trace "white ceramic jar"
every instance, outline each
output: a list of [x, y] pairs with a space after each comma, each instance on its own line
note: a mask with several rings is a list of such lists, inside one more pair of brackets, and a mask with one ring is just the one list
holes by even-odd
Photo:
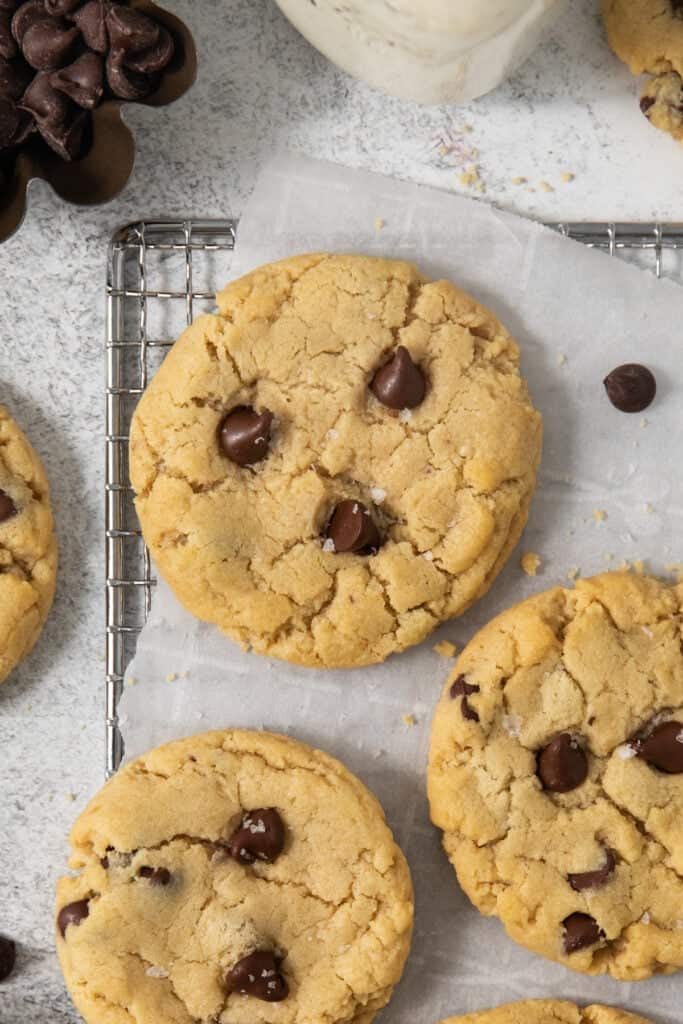
[[379, 89], [402, 98], [430, 104], [464, 103], [493, 89], [514, 71], [533, 50], [558, 0], [276, 0], [283, 12], [309, 41], [338, 66]]

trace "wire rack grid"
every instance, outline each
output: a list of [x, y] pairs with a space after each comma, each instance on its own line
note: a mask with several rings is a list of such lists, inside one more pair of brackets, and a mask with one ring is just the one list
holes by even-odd
[[[128, 470], [128, 440], [131, 417], [138, 401], [173, 341], [198, 313], [214, 307], [216, 293], [228, 279], [237, 226], [234, 220], [142, 221], [118, 230], [110, 242], [107, 267], [106, 509], [106, 775], [115, 773], [123, 756], [123, 742], [118, 723], [117, 709], [127, 666], [134, 655], [137, 638], [149, 615], [156, 579], [135, 512]], [[680, 254], [683, 249], [683, 225], [594, 223], [564, 223], [551, 225], [563, 235], [650, 269], [659, 277], [666, 276], [683, 283]]]

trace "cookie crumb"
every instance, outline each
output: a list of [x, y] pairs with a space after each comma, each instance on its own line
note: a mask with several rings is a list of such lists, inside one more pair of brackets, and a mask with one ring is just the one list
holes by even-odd
[[644, 429], [648, 426], [648, 422], [647, 418], [644, 417], [640, 419], [639, 425], [640, 429]]
[[637, 574], [642, 575], [646, 572], [644, 561], [640, 559], [633, 561], [633, 568]]
[[521, 568], [527, 576], [535, 577], [539, 568], [541, 565], [541, 559], [539, 555], [534, 552], [525, 552], [522, 556], [520, 562]]
[[580, 571], [579, 567], [573, 567], [568, 570], [566, 575], [568, 580], [575, 581], [579, 575]]
[[569, 183], [575, 180], [575, 175], [573, 172], [565, 171], [560, 176], [562, 182]]
[[522, 185], [527, 184], [528, 179], [523, 176], [518, 176], [512, 179], [512, 184], [518, 186]]
[[372, 487], [370, 490], [370, 494], [374, 503], [379, 506], [386, 498], [386, 491], [379, 487]]
[[604, 560], [607, 562], [611, 562], [613, 559], [613, 554], [608, 552], [604, 556]]
[[385, 756], [385, 750], [381, 748], [374, 752], [373, 759], [378, 760]]
[[173, 672], [166, 675], [165, 680], [168, 683], [174, 682], [177, 678], [177, 674]]
[[386, 223], [384, 219], [377, 217], [374, 221], [374, 228], [378, 231], [383, 229]]
[[627, 572], [631, 570], [631, 565], [629, 561], [623, 560], [621, 564], [618, 567], [618, 571]]
[[69, 802], [75, 802], [76, 800], [76, 794], [72, 792], [70, 792], [66, 794], [65, 799]]
[[138, 683], [138, 679], [133, 676], [131, 676], [126, 679], [126, 683], [124, 684], [128, 687], [131, 687], [136, 685]]
[[561, 366], [565, 365], [567, 362], [567, 356], [563, 353], [559, 353], [557, 357], [557, 363], [560, 367]]
[[595, 509], [592, 514], [595, 521], [599, 523], [604, 521], [608, 518], [607, 511], [600, 509]]
[[652, 514], [655, 510], [650, 502], [646, 503], [644, 507], [644, 511], [648, 514]]
[[466, 170], [459, 175], [459, 181], [461, 185], [472, 188], [480, 192], [484, 192], [484, 185], [477, 166], [473, 164], [466, 168]]
[[417, 725], [417, 721], [414, 714], [410, 713], [402, 714], [402, 721], [407, 727], [411, 727]]
[[543, 180], [539, 182], [539, 187], [542, 191], [547, 193], [551, 193], [555, 191], [553, 187], [549, 182]]
[[473, 126], [468, 124], [466, 124], [462, 126], [461, 131], [466, 134], [471, 134], [474, 130]]
[[453, 658], [457, 652], [457, 648], [452, 642], [444, 640], [433, 646], [433, 651], [439, 655], [446, 658]]
[[641, 626], [641, 631], [650, 639], [652, 639], [654, 635], [653, 631], [648, 627], [644, 625]]

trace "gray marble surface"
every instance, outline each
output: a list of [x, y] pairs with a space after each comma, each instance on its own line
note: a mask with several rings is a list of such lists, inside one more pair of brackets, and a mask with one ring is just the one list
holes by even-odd
[[[0, 249], [0, 399], [10, 407], [44, 457], [51, 479], [63, 559], [55, 608], [36, 651], [0, 691], [0, 930], [19, 942], [19, 962], [14, 976], [0, 987], [0, 1023], [36, 1021], [64, 1024], [78, 1020], [63, 987], [51, 941], [53, 885], [64, 866], [66, 833], [75, 814], [101, 782], [104, 758], [103, 565], [103, 288], [106, 243], [115, 226], [149, 215], [238, 215], [263, 155], [281, 146], [462, 192], [472, 191], [459, 176], [476, 164], [486, 200], [546, 220], [680, 218], [680, 184], [683, 150], [650, 128], [637, 110], [636, 84], [605, 47], [594, 0], [566, 2], [560, 19], [530, 62], [504, 88], [466, 108], [422, 108], [383, 97], [335, 70], [297, 35], [269, 0], [178, 0], [168, 4], [194, 28], [200, 55], [200, 79], [191, 95], [164, 112], [132, 108], [127, 117], [138, 136], [138, 161], [130, 184], [118, 200], [101, 209], [79, 210], [59, 204], [45, 185], [34, 186], [27, 218], [19, 233]], [[561, 181], [563, 171], [575, 175], [570, 183]]]

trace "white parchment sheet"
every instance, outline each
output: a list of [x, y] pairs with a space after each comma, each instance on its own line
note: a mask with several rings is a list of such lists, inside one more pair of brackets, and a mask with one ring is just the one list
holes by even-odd
[[[420, 647], [371, 669], [323, 672], [296, 668], [244, 652], [214, 629], [196, 622], [161, 584], [129, 674], [137, 684], [125, 688], [120, 717], [128, 758], [169, 739], [216, 727], [246, 726], [283, 731], [337, 755], [377, 794], [414, 873], [417, 909], [413, 948], [402, 983], [381, 1018], [383, 1024], [434, 1024], [444, 1016], [487, 1008], [509, 1000], [537, 996], [614, 1003], [664, 1021], [683, 1021], [683, 975], [632, 984], [583, 977], [525, 952], [509, 940], [497, 920], [480, 917], [461, 892], [429, 821], [425, 792], [425, 772], [431, 711], [450, 663], [431, 649], [437, 640], [447, 638], [461, 646], [487, 620], [514, 601], [565, 580], [573, 568], [586, 575], [641, 558], [655, 572], [682, 559], [683, 461], [683, 288], [560, 237], [546, 229], [467, 199], [286, 154], [275, 159], [262, 173], [240, 225], [234, 271], [236, 276], [264, 262], [300, 252], [325, 250], [363, 252], [413, 259], [427, 275], [450, 277], [492, 308], [519, 340], [533, 399], [545, 417], [546, 438], [540, 480], [524, 539], [488, 595], [464, 617], [447, 625]], [[629, 360], [649, 363], [660, 385], [656, 402], [643, 416], [618, 413], [606, 400], [601, 380], [612, 367]], [[535, 580], [523, 575], [518, 560], [525, 549], [537, 552], [544, 562]], [[607, 518], [598, 522], [593, 512], [606, 511]], [[402, 721], [412, 713], [415, 725]]]

